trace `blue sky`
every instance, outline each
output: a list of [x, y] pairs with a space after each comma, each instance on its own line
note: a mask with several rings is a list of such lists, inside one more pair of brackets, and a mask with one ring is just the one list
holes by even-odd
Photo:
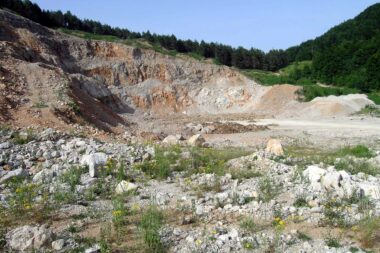
[[148, 30], [160, 34], [173, 34], [182, 39], [192, 39], [218, 42], [236, 47], [241, 46], [248, 48], [253, 47], [267, 51], [271, 49], [284, 49], [320, 35], [332, 27], [357, 15], [369, 6], [380, 1], [366, 0], [320, 0], [316, 1], [308, 0], [194, 0], [190, 1], [170, 0], [68, 0], [61, 1], [54, 0], [32, 0], [40, 5], [42, 9], [69, 11], [81, 18], [87, 18], [99, 21], [113, 26], [117, 26], [139, 32]]

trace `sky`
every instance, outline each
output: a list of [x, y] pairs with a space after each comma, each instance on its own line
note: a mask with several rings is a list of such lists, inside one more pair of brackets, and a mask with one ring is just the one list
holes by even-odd
[[366, 0], [320, 0], [316, 1], [310, 0], [194, 0], [188, 1], [178, 0], [53, 0], [32, 0], [43, 9], [69, 11], [78, 17], [92, 19], [112, 26], [116, 26], [138, 32], [148, 31], [159, 34], [174, 34], [177, 38], [220, 43], [230, 45], [234, 47], [242, 46], [246, 48], [254, 47], [266, 51], [273, 49], [285, 49], [321, 35], [329, 29], [357, 15], [371, 5], [380, 1]]

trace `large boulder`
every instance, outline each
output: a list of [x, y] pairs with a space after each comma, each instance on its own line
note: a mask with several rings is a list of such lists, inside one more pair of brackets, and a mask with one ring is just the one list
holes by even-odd
[[380, 188], [379, 184], [370, 182], [362, 182], [358, 184], [358, 188], [360, 189], [361, 196], [362, 195], [378, 200], [380, 199]]
[[176, 145], [180, 143], [181, 137], [180, 135], [168, 135], [167, 137], [162, 140], [162, 143], [169, 145]]
[[108, 158], [106, 154], [104, 153], [93, 153], [95, 154], [85, 155], [83, 156], [81, 162], [82, 165], [87, 165], [89, 168], [89, 173], [91, 177], [96, 177], [99, 175], [99, 171], [106, 163]]
[[273, 154], [277, 156], [283, 155], [284, 153], [281, 142], [279, 139], [270, 139], [267, 143], [266, 152], [269, 153]]
[[321, 188], [322, 188], [320, 183], [322, 176], [326, 174], [326, 170], [318, 167], [319, 166], [308, 166], [307, 169], [304, 170], [302, 174], [305, 179], [309, 181], [310, 185], [313, 190], [321, 190]]
[[125, 181], [123, 180], [117, 185], [115, 191], [117, 194], [121, 194], [130, 192], [135, 191], [138, 187], [137, 185], [130, 182]]
[[13, 250], [23, 252], [31, 252], [36, 250], [39, 252], [38, 250], [49, 245], [52, 240], [53, 234], [51, 230], [45, 226], [34, 226], [24, 225], [26, 226], [19, 227], [13, 230], [9, 231], [6, 235], [6, 239], [8, 247]]
[[20, 168], [8, 172], [3, 176], [0, 179], [0, 184], [4, 183], [9, 180], [13, 178], [22, 178], [28, 176], [28, 172], [22, 168]]
[[351, 195], [355, 190], [355, 185], [351, 178], [350, 174], [343, 170], [342, 171], [338, 171], [334, 170], [334, 167], [330, 167], [327, 171], [321, 178], [321, 185], [327, 190], [334, 190], [338, 195], [342, 197], [346, 195]]
[[201, 134], [197, 134], [195, 135], [194, 135], [187, 140], [189, 141], [187, 141], [190, 146], [198, 147], [202, 147], [205, 142], [205, 140]]
[[7, 149], [11, 147], [11, 145], [9, 141], [5, 142], [0, 144], [0, 149]]

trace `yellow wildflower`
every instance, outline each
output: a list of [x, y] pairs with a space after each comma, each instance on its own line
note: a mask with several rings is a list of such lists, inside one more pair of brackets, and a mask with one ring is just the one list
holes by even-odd
[[121, 216], [122, 215], [122, 211], [120, 210], [116, 210], [112, 212], [112, 215], [115, 217]]
[[202, 244], [202, 241], [199, 239], [198, 238], [195, 242], [196, 245], [198, 246]]

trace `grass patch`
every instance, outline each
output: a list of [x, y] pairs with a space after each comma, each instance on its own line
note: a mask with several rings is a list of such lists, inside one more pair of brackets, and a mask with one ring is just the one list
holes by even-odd
[[240, 72], [249, 78], [254, 80], [263, 85], [268, 85], [268, 86], [272, 85], [281, 84], [295, 84], [295, 80], [292, 79], [286, 75], [283, 75], [276, 73], [268, 71], [258, 70], [240, 70], [242, 71]]
[[372, 151], [367, 147], [363, 145], [357, 145], [355, 146], [349, 147], [345, 147], [340, 150], [338, 150], [336, 154], [339, 156], [343, 157], [346, 156], [352, 156], [360, 158], [369, 158], [374, 157], [374, 155]]
[[234, 180], [237, 179], [239, 180], [252, 178], [256, 177], [260, 177], [263, 176], [262, 173], [259, 172], [251, 168], [246, 168], [242, 169], [235, 169], [229, 170], [229, 172]]
[[81, 113], [81, 111], [79, 105], [74, 101], [69, 101], [67, 105], [68, 105], [68, 106], [76, 115], [80, 115]]
[[362, 246], [366, 248], [372, 248], [376, 243], [380, 241], [380, 217], [366, 217], [360, 222], [358, 227], [359, 229], [358, 233], [359, 235], [359, 240]]
[[49, 221], [52, 217], [52, 211], [56, 208], [51, 201], [48, 189], [42, 188], [41, 185], [32, 183], [16, 178], [7, 182], [7, 187], [10, 191], [10, 193], [6, 200], [7, 204], [6, 205], [0, 204], [0, 228], [8, 228], [22, 224], [26, 222], [33, 223], [40, 223]]
[[[293, 63], [282, 69], [277, 72], [273, 72], [260, 70], [241, 70], [241, 73], [263, 85], [268, 85], [289, 84], [302, 86], [302, 89], [298, 90], [299, 100], [306, 102], [310, 101], [317, 97], [324, 97], [332, 95], [338, 96], [342, 95], [355, 94], [359, 93], [359, 90], [357, 89], [345, 87], [332, 87], [322, 86], [318, 85], [316, 81], [312, 78], [311, 69], [312, 61], [302, 61]], [[369, 99], [373, 100], [376, 104], [380, 104], [380, 97], [379, 93], [373, 92], [369, 94], [368, 93]]]
[[112, 42], [116, 42], [121, 41], [118, 37], [110, 35], [103, 35], [95, 34], [77, 30], [72, 30], [64, 28], [59, 28], [58, 31], [74, 36], [79, 37], [84, 39], [93, 40], [98, 40]]
[[324, 217], [322, 220], [322, 225], [327, 225], [344, 228], [347, 228], [355, 224], [355, 222], [349, 219], [350, 217], [346, 215], [352, 207], [352, 205], [356, 205], [358, 207], [358, 211], [363, 214], [367, 214], [374, 210], [375, 207], [368, 197], [361, 197], [358, 191], [354, 191], [351, 195], [347, 195], [340, 199], [333, 198], [329, 195], [322, 204], [323, 208], [323, 213]]
[[144, 243], [146, 247], [146, 252], [159, 253], [166, 252], [166, 248], [161, 241], [161, 238], [159, 233], [164, 221], [164, 216], [162, 212], [155, 205], [151, 204], [143, 213], [141, 218], [140, 225], [141, 230]]
[[297, 238], [303, 241], [308, 241], [312, 240], [312, 238], [306, 234], [302, 232], [298, 231], [297, 232]]
[[31, 107], [36, 108], [47, 108], [48, 106], [45, 102], [41, 101], [40, 102], [33, 104], [33, 106]]
[[303, 196], [298, 196], [293, 204], [294, 207], [309, 207], [309, 204], [307, 202], [305, 197]]
[[254, 233], [258, 231], [258, 227], [253, 218], [251, 217], [244, 217], [240, 224], [240, 228], [244, 230], [246, 232]]
[[264, 202], [268, 202], [274, 198], [279, 194], [280, 190], [280, 186], [275, 183], [271, 177], [267, 176], [266, 176], [260, 180], [259, 183], [258, 187], [259, 195], [259, 199], [263, 201]]
[[296, 62], [292, 63], [285, 67], [279, 70], [279, 73], [284, 74], [290, 75], [296, 71], [301, 70], [302, 72], [305, 68], [310, 67], [311, 67], [312, 63], [312, 61], [299, 61], [301, 62]]
[[[173, 171], [186, 171], [187, 176], [197, 173], [214, 173], [217, 175], [223, 175], [229, 172], [226, 163], [228, 160], [247, 155], [250, 153], [241, 149], [228, 148], [228, 149], [196, 148], [184, 149], [179, 146], [165, 147], [159, 147], [157, 146], [155, 150], [155, 156], [154, 160], [148, 161], [135, 165], [135, 168], [142, 171], [153, 178], [164, 179], [170, 176]], [[182, 155], [186, 153], [186, 158]]]
[[337, 170], [344, 170], [352, 174], [357, 174], [361, 172], [370, 175], [374, 176], [380, 173], [380, 168], [372, 164], [367, 161], [362, 160], [358, 160], [351, 158], [344, 158], [346, 159], [341, 159], [337, 162], [334, 165]]
[[70, 187], [70, 189], [73, 193], [75, 190], [75, 188], [80, 182], [81, 175], [85, 173], [87, 171], [87, 167], [75, 166], [73, 166], [66, 172], [61, 176], [61, 182], [63, 183], [67, 183]]
[[25, 130], [27, 131], [21, 132], [16, 131], [11, 134], [12, 141], [16, 144], [21, 145], [26, 144], [34, 140], [36, 137], [35, 133], [30, 129]]
[[[285, 156], [279, 161], [292, 166], [298, 165], [302, 168], [305, 168], [309, 165], [317, 164], [332, 165], [336, 165], [340, 161], [336, 162], [338, 158], [345, 158], [340, 160], [341, 166], [335, 167], [339, 170], [346, 170], [345, 165], [349, 163], [344, 162], [349, 156], [359, 158], [370, 158], [374, 156], [374, 153], [367, 147], [363, 145], [358, 145], [354, 146], [348, 146], [341, 148], [333, 150], [325, 150], [313, 148], [304, 147], [300, 146], [288, 146], [284, 147]], [[363, 167], [367, 165], [362, 165], [362, 168], [358, 167], [354, 162], [355, 168], [350, 171], [365, 171], [369, 172], [371, 169], [366, 169]], [[290, 158], [292, 159], [287, 159], [287, 157]]]
[[277, 72], [266, 71], [260, 70], [250, 70], [252, 69], [244, 70], [240, 72], [249, 78], [253, 79], [263, 85], [289, 84], [307, 86], [316, 84], [315, 80], [313, 80], [303, 73], [307, 67], [310, 69], [311, 65], [311, 61], [305, 61], [301, 62], [297, 62], [293, 63], [282, 69]]
[[380, 117], [380, 108], [376, 106], [370, 105], [366, 105], [363, 109], [356, 113], [354, 114], [357, 115], [368, 115], [374, 117]]
[[333, 248], [338, 248], [342, 247], [341, 242], [340, 244], [340, 239], [331, 235], [332, 234], [328, 234], [324, 239], [325, 242], [328, 247]]
[[344, 87], [324, 87], [317, 85], [304, 85], [301, 89], [296, 92], [299, 96], [299, 100], [306, 102], [310, 101], [317, 97], [324, 97], [332, 95], [336, 96], [352, 94], [356, 94], [360, 92], [356, 89]]

